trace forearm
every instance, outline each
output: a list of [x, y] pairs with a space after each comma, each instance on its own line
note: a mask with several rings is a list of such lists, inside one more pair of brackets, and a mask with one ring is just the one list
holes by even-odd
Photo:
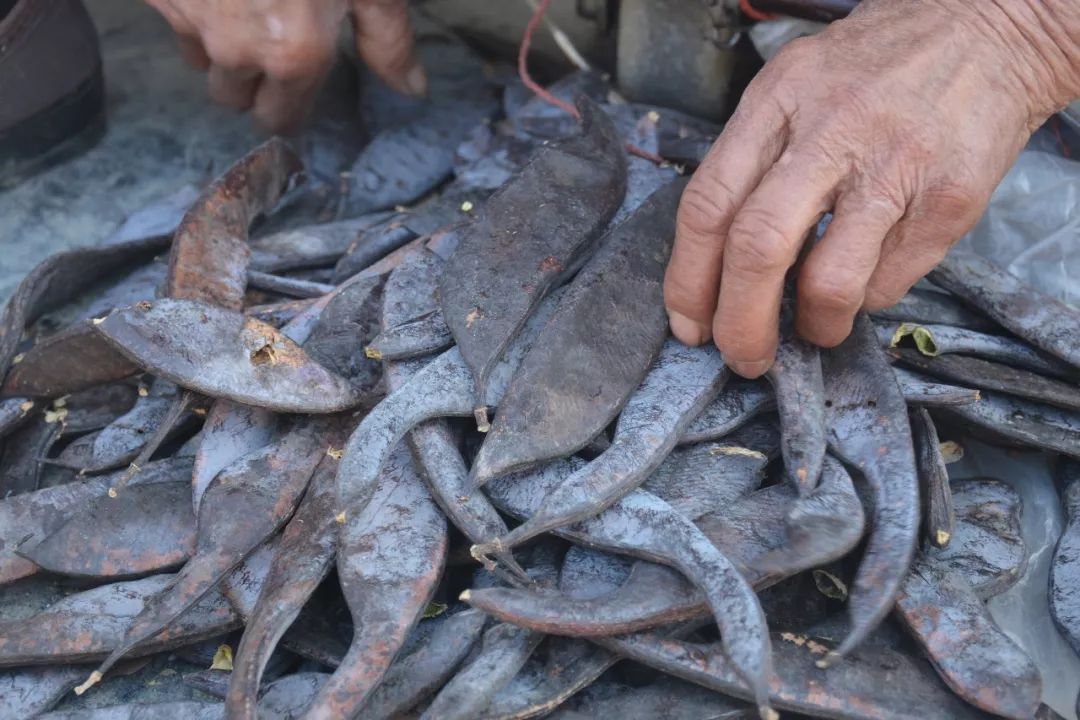
[[1031, 108], [1032, 122], [1036, 124], [1080, 96], [1080, 0], [943, 0], [948, 3], [962, 6], [980, 18], [987, 29], [999, 36], [1003, 45], [1011, 50], [1015, 65], [1009, 69], [1027, 93]]

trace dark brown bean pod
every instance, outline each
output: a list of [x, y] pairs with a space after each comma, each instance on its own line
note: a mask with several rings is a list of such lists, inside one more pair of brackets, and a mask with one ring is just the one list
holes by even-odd
[[[336, 283], [348, 278], [416, 238], [437, 234], [443, 230], [469, 221], [482, 207], [488, 193], [476, 191], [463, 194], [450, 185], [439, 195], [405, 212], [396, 214], [380, 225], [362, 233], [336, 265], [332, 279]], [[437, 307], [437, 302], [430, 307]]]
[[336, 499], [333, 484], [338, 462], [328, 454], [315, 471], [303, 500], [285, 529], [273, 555], [257, 601], [247, 618], [246, 628], [234, 658], [226, 706], [231, 718], [256, 718], [255, 702], [263, 672], [279, 642], [319, 584], [332, 570], [337, 548], [337, 524], [334, 520]]
[[25, 397], [13, 397], [0, 400], [0, 438], [7, 436], [31, 418], [30, 412], [36, 405], [35, 401]]
[[973, 357], [958, 355], [941, 355], [931, 358], [913, 349], [895, 348], [887, 352], [906, 366], [954, 382], [976, 386], [982, 389], [1006, 393], [1075, 411], [1080, 411], [1080, 390], [1074, 385], [1018, 368]]
[[211, 406], [206, 417], [195, 456], [192, 477], [192, 496], [194, 511], [198, 512], [202, 497], [212, 480], [221, 470], [244, 455], [270, 443], [277, 426], [277, 415], [267, 410], [239, 404], [226, 400], [217, 400]]
[[362, 232], [384, 221], [391, 216], [391, 212], [376, 212], [348, 219], [298, 227], [251, 239], [249, 243], [251, 251], [250, 267], [260, 271], [271, 273], [323, 267], [335, 264]]
[[[758, 706], [763, 716], [769, 716], [766, 685], [771, 663], [767, 628], [761, 608], [751, 587], [736, 568], [698, 528], [657, 497], [642, 490], [633, 490], [598, 515], [557, 531], [570, 539], [672, 565], [703, 591], [720, 629], [725, 650], [755, 691]], [[489, 484], [489, 496], [504, 510], [520, 517], [531, 517], [573, 467], [573, 463], [556, 461], [535, 472], [508, 476]]]
[[953, 251], [927, 276], [931, 282], [950, 291], [967, 303], [977, 308], [1020, 337], [1076, 367], [1080, 367], [1080, 351], [1076, 339], [1080, 334], [1080, 312], [1022, 282], [1015, 276], [983, 257], [971, 252]]
[[[282, 677], [269, 684], [258, 703], [259, 717], [276, 720], [289, 720], [302, 717], [304, 711], [329, 677], [329, 673], [313, 672], [301, 672]], [[226, 707], [226, 717], [233, 717], [229, 713]]]
[[132, 409], [139, 396], [138, 386], [130, 382], [116, 382], [93, 387], [65, 398], [63, 406], [67, 411], [63, 418], [64, 436], [73, 436], [102, 429]]
[[976, 402], [981, 398], [979, 390], [938, 383], [922, 375], [900, 367], [894, 367], [894, 372], [899, 383], [906, 402], [910, 405], [932, 406], [966, 405]]
[[[601, 512], [645, 481], [670, 453], [685, 430], [722, 388], [730, 374], [715, 347], [689, 348], [675, 340], [669, 340], [664, 346], [657, 360], [620, 415], [611, 447], [600, 456], [553, 488], [523, 524], [489, 544], [492, 551], [509, 549], [541, 533], [572, 524]], [[487, 547], [473, 549], [477, 553], [487, 553]], [[488, 478], [476, 477], [480, 482]]]
[[[470, 590], [469, 603], [498, 618], [542, 632], [590, 636], [606, 635], [650, 629], [665, 624], [702, 617], [709, 611], [702, 598], [679, 574], [668, 568], [639, 560], [627, 576], [623, 566], [612, 567], [607, 576], [595, 567], [574, 582], [567, 582], [567, 564], [573, 555], [572, 549], [563, 568], [562, 595], [509, 588]], [[1021, 576], [1027, 561], [1019, 528], [1019, 499], [1011, 488], [997, 481], [958, 481], [957, 486], [958, 524], [950, 549], [930, 551], [973, 586], [983, 599], [1001, 592]], [[819, 558], [800, 557], [779, 576], [771, 569], [757, 570], [760, 560], [787, 541], [782, 525], [787, 504], [798, 499], [793, 487], [773, 486], [755, 492], [729, 510], [701, 520], [701, 527], [734, 561], [744, 566], [756, 589], [762, 589], [789, 575], [821, 564], [843, 552], [839, 546]], [[826, 471], [820, 491], [826, 487], [830, 477]], [[849, 549], [857, 539], [848, 542]]]
[[782, 452], [787, 478], [805, 495], [817, 485], [826, 450], [825, 425], [824, 386], [819, 348], [797, 336], [794, 325], [794, 309], [789, 302], [785, 302], [781, 318], [781, 334], [774, 363], [766, 374], [774, 389], [782, 435]]
[[166, 297], [198, 301], [236, 311], [242, 308], [250, 250], [247, 244], [249, 226], [256, 216], [269, 211], [301, 170], [303, 165], [284, 140], [275, 137], [259, 146], [239, 160], [205, 190], [185, 215], [174, 236], [170, 257]]
[[448, 539], [445, 518], [418, 476], [408, 451], [401, 447], [386, 465], [367, 504], [359, 506], [350, 505], [340, 529], [337, 569], [343, 592], [353, 616], [355, 632], [349, 651], [336, 671], [321, 689], [305, 716], [309, 720], [334, 720], [355, 715], [384, 676], [409, 633], [419, 620], [435, 589], [445, 563]]
[[155, 257], [148, 262], [140, 264], [109, 274], [86, 290], [77, 298], [42, 316], [33, 328], [37, 337], [41, 338], [63, 328], [104, 316], [118, 307], [126, 307], [158, 296], [164, 285], [167, 272], [167, 254]]
[[430, 103], [428, 112], [399, 125], [379, 132], [361, 152], [344, 176], [355, 179], [347, 189], [340, 211], [346, 217], [415, 202], [439, 186], [452, 173], [454, 153], [457, 144], [465, 140], [472, 129], [497, 111], [497, 105], [489, 88], [448, 103]]
[[490, 373], [541, 299], [568, 273], [579, 266], [620, 204], [626, 189], [626, 165], [619, 138], [611, 122], [596, 105], [586, 100], [582, 105], [583, 134], [541, 146], [524, 168], [489, 199], [481, 216], [464, 231], [459, 248], [449, 260], [439, 286], [443, 314], [475, 379], [479, 396], [485, 397]]
[[[432, 419], [419, 424], [407, 436], [417, 467], [438, 503], [452, 523], [472, 542], [485, 542], [508, 532], [505, 523], [483, 493], [473, 491], [468, 480], [468, 470], [455, 437], [444, 419]], [[426, 252], [413, 257], [393, 272], [388, 280], [384, 301], [383, 322], [388, 325], [426, 305], [436, 303], [437, 278], [443, 263], [435, 253]], [[401, 387], [424, 366], [424, 362], [392, 362], [386, 362], [386, 383], [391, 392]], [[503, 553], [497, 558], [521, 580], [525, 574], [514, 560], [512, 553]]]
[[123, 641], [90, 677], [81, 689], [89, 688], [117, 661], [147, 639], [173, 624], [189, 608], [217, 586], [225, 574], [237, 566], [285, 523], [296, 507], [318, 462], [325, 454], [325, 434], [334, 432], [335, 419], [305, 419], [298, 420], [297, 425], [276, 444], [245, 456], [221, 472], [210, 485], [200, 506], [196, 550], [194, 555], [178, 574], [176, 582], [133, 620]]
[[1012, 337], [989, 334], [943, 324], [877, 323], [876, 328], [883, 347], [896, 347], [909, 337], [916, 348], [924, 355], [931, 357], [946, 354], [969, 355], [1026, 369], [1033, 372], [1066, 380], [1075, 379], [1076, 371], [1067, 363], [1034, 348], [1023, 341]]
[[710, 513], [727, 508], [761, 486], [768, 458], [760, 452], [722, 443], [702, 443], [675, 449], [643, 484], [641, 488], [657, 496], [686, 518], [693, 520]]
[[[669, 163], [658, 163], [635, 153], [627, 152], [627, 173], [626, 192], [619, 208], [609, 223], [609, 228], [614, 228], [626, 222], [653, 194], [672, 182], [681, 183], [684, 173]], [[600, 106], [611, 118], [624, 141], [624, 148], [632, 145], [646, 153], [657, 154], [659, 145], [657, 113], [629, 104], [605, 102]]]
[[981, 599], [986, 600], [1004, 592], [1014, 585], [1026, 571], [1028, 558], [1020, 523], [1022, 503], [1016, 490], [1002, 481], [985, 478], [953, 481], [952, 488], [956, 520], [955, 533], [948, 547], [939, 549], [925, 549], [925, 553], [946, 565], [970, 584]]
[[453, 337], [440, 312], [436, 310], [422, 316], [385, 329], [377, 335], [365, 349], [365, 353], [370, 357], [383, 360], [397, 360], [414, 358], [442, 351], [453, 345]]
[[330, 668], [338, 667], [348, 651], [352, 638], [347, 632], [343, 634], [343, 628], [351, 628], [351, 619], [347, 623], [343, 621], [349, 613], [343, 598], [334, 598], [334, 604], [329, 607], [317, 607], [305, 606], [281, 640], [281, 646], [290, 652]]
[[[382, 368], [379, 363], [367, 357], [360, 351], [379, 331], [384, 280], [382, 276], [356, 279], [332, 295], [314, 327], [302, 341], [303, 349], [311, 359], [330, 372], [346, 379], [355, 392], [365, 396], [375, 396], [381, 377]], [[298, 339], [290, 326], [282, 331], [287, 337]]]
[[652, 194], [624, 223], [609, 231], [600, 241], [600, 248], [569, 286], [552, 317], [511, 382], [493, 425], [474, 461], [473, 473], [478, 483], [536, 463], [576, 453], [615, 419], [652, 366], [668, 333], [667, 318], [663, 309], [662, 280], [673, 237], [675, 212], [685, 182], [678, 179]]
[[[701, 617], [709, 612], [703, 596], [678, 573], [667, 567], [640, 561], [635, 563], [628, 577], [618, 578], [619, 587], [608, 594], [582, 596], [575, 592], [572, 597], [512, 588], [498, 588], [470, 591], [469, 603], [497, 617], [541, 631], [565, 635], [609, 635], [652, 628], [678, 621]], [[781, 556], [774, 554], [789, 542], [785, 522], [789, 507], [799, 498], [795, 489], [786, 484], [759, 489], [729, 506], [698, 519], [697, 523], [706, 537], [736, 564], [755, 589], [763, 589], [786, 577], [825, 563], [851, 550], [860, 539], [860, 523], [856, 520], [838, 534], [821, 536], [811, 547], [821, 555], [790, 553]], [[830, 472], [824, 474], [818, 492], [852, 496], [854, 489], [846, 473]]]
[[752, 382], [734, 380], [727, 384], [690, 425], [679, 440], [680, 444], [690, 444], [718, 440], [763, 413], [774, 408], [776, 404], [775, 396], [768, 384], [762, 381]]
[[138, 373], [141, 369], [121, 352], [101, 339], [92, 321], [77, 323], [38, 342], [26, 352], [20, 362], [12, 366], [0, 391], [4, 395], [24, 395], [32, 397], [55, 397], [81, 391], [100, 384], [124, 379]]
[[[156, 379], [146, 397], [140, 397], [129, 411], [98, 432], [83, 436], [66, 446], [54, 462], [64, 467], [87, 473], [97, 473], [121, 467], [135, 459], [169, 414], [179, 392], [174, 384]], [[167, 431], [170, 435], [178, 433], [190, 425], [193, 416], [186, 412], [179, 422], [171, 426]]]
[[982, 393], [979, 402], [967, 405], [942, 407], [940, 411], [958, 418], [965, 423], [989, 431], [995, 437], [1025, 446], [1053, 451], [1075, 458], [1080, 458], [1080, 413], [1029, 401], [1003, 394]]
[[577, 598], [558, 593], [499, 587], [469, 590], [465, 600], [471, 605], [496, 618], [537, 631], [568, 636], [602, 636], [648, 629], [678, 621], [706, 616], [708, 609], [701, 594], [676, 571], [668, 567], [642, 561], [635, 564], [624, 585], [613, 592], [599, 597]]
[[[473, 377], [456, 346], [429, 362], [406, 382], [391, 393], [365, 416], [346, 444], [342, 463], [338, 473], [338, 497], [343, 509], [362, 506], [378, 477], [381, 468], [401, 439], [418, 424], [438, 417], [468, 417], [477, 405], [477, 390]], [[543, 326], [547, 321], [558, 300], [558, 293], [554, 293], [539, 308], [496, 366], [482, 403], [486, 406], [497, 405], [514, 371]]]
[[[812, 631], [805, 634], [779, 633], [774, 637], [775, 673], [770, 680], [770, 698], [780, 709], [839, 720], [978, 720], [985, 716], [953, 695], [936, 676], [925, 661], [894, 648], [891, 641], [870, 640], [851, 653], [844, 662], [825, 671], [818, 665], [841, 634]], [[718, 644], [702, 645], [651, 635], [632, 635], [594, 640], [605, 648], [664, 672], [724, 694], [750, 700], [752, 695]], [[888, 668], [888, 681], [882, 681], [882, 668]]]
[[923, 500], [924, 528], [927, 539], [936, 547], [946, 547], [954, 534], [955, 521], [951, 487], [936, 428], [926, 408], [919, 407], [911, 410], [910, 419]]
[[1074, 461], [1066, 461], [1063, 465], [1064, 488], [1062, 498], [1066, 516], [1066, 525], [1056, 545], [1050, 573], [1050, 611], [1056, 625], [1073, 649], [1080, 655], [1080, 464]]
[[967, 581], [931, 555], [916, 558], [911, 573], [902, 585], [897, 602], [898, 615], [932, 662], [939, 675], [955, 693], [969, 703], [993, 715], [1024, 720], [1032, 717], [1042, 695], [1042, 683], [1039, 671], [1030, 657], [995, 624], [986, 607]]
[[[831, 457], [825, 457], [820, 484], [810, 494], [803, 494], [790, 504], [785, 516], [787, 533], [783, 545], [749, 562], [749, 567], [777, 580], [793, 575], [800, 569], [805, 569], [809, 559], [819, 566], [839, 559], [849, 553], [862, 539], [866, 526], [863, 507], [847, 472], [841, 464]], [[721, 509], [717, 515], [724, 519], [724, 513]]]
[[[776, 404], [775, 394], [762, 382], [749, 382], [734, 380], [726, 385], [724, 389], [705, 409], [691, 425], [680, 439], [680, 445], [717, 440], [726, 436], [762, 414], [774, 408]], [[907, 403], [931, 406], [966, 404], [974, 403], [980, 397], [977, 390], [936, 383], [903, 368], [894, 369]]]
[[24, 426], [11, 435], [4, 444], [3, 453], [0, 457], [0, 497], [7, 498], [37, 490], [40, 484], [45, 459], [53, 446], [61, 438], [63, 427], [59, 418], [40, 413], [30, 424]]
[[498, 623], [484, 633], [480, 650], [473, 660], [447, 682], [421, 716], [421, 720], [468, 720], [480, 716], [499, 690], [507, 686], [525, 664], [545, 636], [507, 623]]
[[94, 328], [110, 342], [155, 374], [185, 387], [210, 396], [284, 412], [329, 413], [355, 406], [363, 401], [363, 392], [343, 377], [318, 364], [297, 344], [275, 328], [237, 313], [192, 301], [162, 299], [150, 304], [115, 312]]
[[1001, 326], [983, 314], [966, 306], [955, 297], [946, 293], [930, 289], [913, 288], [894, 305], [871, 314], [874, 319], [895, 322], [943, 324], [982, 332], [1001, 333]]
[[282, 536], [278, 534], [273, 536], [247, 557], [241, 564], [222, 579], [219, 587], [237, 612], [244, 618], [246, 624], [254, 613], [259, 597], [263, 589]]
[[185, 686], [193, 688], [206, 695], [220, 699], [223, 699], [226, 693], [229, 680], [230, 672], [226, 670], [219, 670], [209, 669], [183, 675], [182, 681]]
[[359, 716], [373, 720], [384, 720], [402, 715], [435, 692], [446, 683], [465, 659], [481, 636], [486, 617], [478, 610], [467, 610], [426, 622], [439, 622], [421, 647], [409, 654], [396, 659], [360, 711]]
[[549, 716], [550, 720], [592, 720], [596, 718], [619, 718], [623, 720], [648, 720], [658, 718], [667, 720], [749, 720], [755, 716], [753, 709], [738, 701], [704, 688], [669, 677], [663, 677], [652, 683], [641, 687], [618, 684], [610, 680], [599, 680]]
[[53, 708], [70, 690], [74, 688], [85, 673], [85, 669], [75, 665], [59, 665], [54, 667], [41, 667], [14, 669], [0, 672], [0, 717], [15, 720], [33, 718]]
[[532, 655], [515, 677], [493, 696], [490, 702], [479, 716], [484, 720], [519, 720], [543, 716], [551, 712], [576, 693], [587, 687], [621, 658], [586, 641], [551, 636], [540, 649]]
[[[106, 496], [108, 491], [123, 473], [118, 473], [72, 482], [5, 499], [0, 501], [0, 586], [39, 572], [37, 566], [17, 552], [22, 545], [41, 540], [59, 527], [80, 508], [93, 499]], [[134, 479], [132, 485], [183, 480], [191, 475], [191, 458], [171, 458], [148, 464]]]
[[[1033, 715], [1034, 720], [1067, 720], [1066, 718], [1058, 713], [1046, 704], [1040, 704], [1040, 705], [1034, 716]], [[1080, 706], [1080, 696], [1078, 696], [1078, 706]]]
[[224, 710], [220, 703], [188, 700], [166, 702], [151, 704], [136, 703], [110, 706], [100, 708], [50, 712], [40, 716], [40, 720], [224, 720]]
[[145, 484], [128, 488], [116, 498], [104, 497], [93, 500], [35, 546], [20, 552], [45, 571], [76, 577], [115, 579], [161, 572], [184, 563], [193, 553], [195, 545], [195, 517], [191, 507], [189, 482], [181, 480], [176, 482]]
[[246, 276], [247, 283], [249, 287], [287, 297], [302, 299], [318, 298], [331, 292], [335, 289], [334, 285], [267, 273], [248, 269]]
[[351, 277], [391, 253], [418, 239], [420, 235], [402, 223], [403, 217], [399, 214], [361, 233], [335, 265], [332, 282], [339, 283]]
[[[197, 513], [204, 492], [218, 472], [236, 459], [269, 443], [274, 435], [278, 424], [277, 415], [268, 410], [219, 399], [210, 409], [205, 422], [195, 459], [195, 465], [192, 481], [194, 506]], [[327, 297], [309, 310], [293, 318], [282, 330], [283, 335], [304, 346], [316, 334], [315, 345], [320, 353], [329, 357], [342, 354], [339, 347], [348, 341], [350, 327], [346, 328], [337, 338], [319, 330], [324, 323], [332, 324], [357, 319], [337, 306], [337, 297]], [[359, 277], [355, 283], [365, 285], [354, 302], [344, 301], [344, 306], [359, 305], [364, 310], [375, 287]], [[352, 294], [351, 283], [335, 292]]]
[[0, 377], [7, 375], [25, 327], [36, 320], [44, 313], [77, 296], [110, 272], [146, 261], [169, 247], [170, 239], [167, 235], [117, 244], [80, 248], [52, 255], [32, 270], [21, 282], [5, 305], [0, 321]]
[[264, 304], [250, 305], [246, 308], [244, 313], [276, 328], [282, 328], [301, 313], [309, 308], [322, 298], [317, 299], [291, 300]]
[[872, 324], [865, 316], [858, 316], [851, 336], [840, 346], [823, 354], [829, 443], [834, 452], [863, 476], [875, 497], [870, 536], [848, 600], [852, 631], [827, 661], [834, 662], [851, 650], [877, 626], [893, 606], [895, 597], [912, 561], [918, 537], [920, 521], [919, 482], [906, 406], [894, 375], [878, 345]]
[[781, 441], [779, 424], [775, 418], [767, 416], [755, 419], [726, 435], [718, 444], [729, 447], [744, 448], [760, 453], [771, 461], [780, 456]]
[[[114, 583], [70, 595], [28, 619], [3, 624], [0, 634], [0, 666], [13, 666], [89, 662], [101, 659], [121, 643], [132, 619], [175, 580], [176, 575], [157, 575], [144, 579]], [[135, 655], [152, 654], [226, 633], [240, 626], [241, 621], [220, 593], [211, 592], [168, 628], [135, 650]]]

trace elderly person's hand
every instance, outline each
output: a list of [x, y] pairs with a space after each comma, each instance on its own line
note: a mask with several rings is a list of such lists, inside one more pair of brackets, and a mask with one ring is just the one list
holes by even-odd
[[834, 23], [821, 35], [792, 42], [754, 78], [731, 120], [686, 189], [679, 211], [676, 241], [665, 282], [665, 296], [674, 334], [689, 345], [714, 340], [735, 372], [751, 378], [765, 373], [775, 357], [781, 296], [787, 274], [796, 264], [807, 238], [825, 212], [835, 213], [825, 236], [805, 254], [797, 271], [797, 328], [806, 339], [825, 347], [838, 345], [849, 334], [856, 312], [890, 306], [942, 259], [950, 246], [978, 220], [995, 188], [1035, 128], [1080, 92], [1080, 3], [1069, 0], [867, 0], [847, 19]]
[[406, 0], [145, 0], [162, 13], [177, 34], [184, 57], [195, 66], [208, 72], [209, 93], [217, 102], [242, 110], [251, 109], [257, 122], [267, 130], [278, 132], [295, 129], [309, 108], [313, 98], [333, 62], [340, 23], [349, 14], [353, 15], [358, 53], [368, 66], [392, 87], [408, 94], [423, 94], [427, 80], [414, 52], [413, 36]]

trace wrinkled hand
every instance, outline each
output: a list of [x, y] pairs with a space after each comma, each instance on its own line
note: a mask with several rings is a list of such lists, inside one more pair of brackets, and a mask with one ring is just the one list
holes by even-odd
[[406, 0], [145, 0], [163, 14], [177, 34], [183, 56], [195, 67], [208, 71], [209, 92], [216, 101], [239, 110], [251, 109], [257, 123], [273, 132], [294, 130], [306, 113], [320, 84], [332, 65], [341, 21], [351, 12], [354, 20], [358, 53], [368, 66], [392, 87], [408, 94], [423, 94], [426, 83], [424, 72], [414, 53], [413, 37]]
[[734, 115], [686, 189], [679, 211], [676, 241], [665, 282], [665, 298], [674, 334], [689, 345], [714, 340], [734, 370], [747, 377], [760, 376], [773, 363], [781, 298], [787, 272], [796, 264], [807, 238], [825, 212], [835, 213], [823, 239], [806, 253], [797, 272], [796, 323], [802, 337], [825, 347], [838, 345], [850, 332], [856, 312], [890, 306], [942, 259], [950, 246], [976, 223], [995, 188], [1035, 128], [1080, 89], [1077, 84], [1077, 5], [1049, 31], [1052, 0], [983, 3], [970, 0], [867, 0], [852, 16], [829, 27], [823, 34], [791, 43], [752, 81]]

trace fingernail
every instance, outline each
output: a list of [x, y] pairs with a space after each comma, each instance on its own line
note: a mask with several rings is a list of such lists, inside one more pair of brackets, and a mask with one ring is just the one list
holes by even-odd
[[420, 63], [415, 63], [405, 77], [405, 85], [409, 93], [415, 96], [420, 97], [426, 95], [427, 85], [427, 78], [426, 73], [423, 67]]
[[768, 370], [772, 363], [770, 360], [746, 361], [727, 360], [728, 365], [732, 371], [741, 376], [748, 379], [754, 379], [761, 376]]
[[669, 324], [673, 334], [681, 341], [686, 344], [692, 346], [696, 346], [705, 342], [708, 338], [708, 328], [701, 324], [677, 312], [669, 311]]

